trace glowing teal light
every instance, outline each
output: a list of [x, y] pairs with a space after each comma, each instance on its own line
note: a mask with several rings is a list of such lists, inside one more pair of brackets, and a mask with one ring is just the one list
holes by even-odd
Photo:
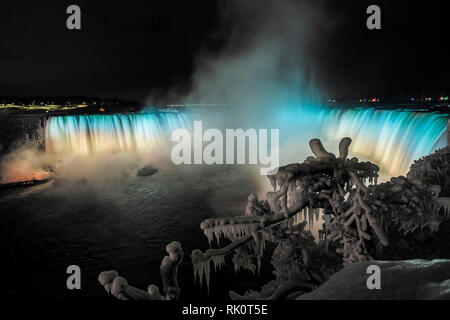
[[[313, 138], [321, 138], [326, 147], [333, 148], [340, 139], [347, 136], [353, 140], [350, 150], [352, 154], [377, 163], [384, 171], [391, 175], [406, 174], [412, 161], [432, 152], [446, 132], [447, 116], [438, 114], [422, 112], [395, 110], [379, 110], [371, 108], [343, 109], [313, 105], [282, 105], [261, 116], [266, 122], [257, 121], [253, 124], [253, 128], [274, 128], [280, 130], [280, 165], [295, 161], [301, 161], [311, 154], [307, 142]], [[177, 128], [190, 128], [195, 118], [188, 113], [155, 112], [127, 114], [50, 117], [46, 127], [46, 147], [49, 152], [65, 152], [86, 154], [107, 151], [149, 152], [155, 146], [168, 143], [167, 135]], [[226, 112], [226, 109], [214, 113]]]

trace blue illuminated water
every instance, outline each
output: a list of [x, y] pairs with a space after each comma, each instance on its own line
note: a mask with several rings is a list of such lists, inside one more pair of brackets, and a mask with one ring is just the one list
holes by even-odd
[[[273, 114], [265, 115], [264, 121], [257, 120], [249, 125], [258, 125], [258, 121], [263, 127], [280, 128], [281, 155], [295, 144], [306, 144], [312, 138], [320, 138], [327, 145], [336, 145], [341, 138], [347, 136], [353, 139], [350, 152], [355, 156], [377, 163], [385, 174], [392, 175], [406, 174], [412, 161], [430, 153], [441, 146], [447, 127], [447, 116], [438, 113], [407, 110], [382, 110], [370, 108], [344, 109], [318, 107], [314, 106], [298, 108], [278, 108]], [[49, 152], [87, 154], [108, 151], [121, 151], [146, 152], [155, 147], [168, 144], [168, 134], [177, 128], [190, 128], [195, 117], [188, 112], [161, 112], [157, 113], [144, 113], [101, 115], [80, 115], [56, 117], [50, 118], [46, 127], [46, 147]], [[302, 161], [308, 154], [300, 154], [296, 153], [295, 161]], [[216, 111], [226, 114], [227, 109]]]

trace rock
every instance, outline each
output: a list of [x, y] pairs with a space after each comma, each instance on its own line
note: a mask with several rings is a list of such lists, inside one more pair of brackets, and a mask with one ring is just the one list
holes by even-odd
[[[368, 261], [350, 264], [334, 275], [326, 282], [312, 292], [299, 296], [297, 300], [339, 300], [343, 299], [364, 300], [368, 300], [425, 299], [450, 299], [450, 260], [443, 259], [435, 260], [427, 260], [417, 259], [415, 260], [393, 261]], [[368, 274], [366, 269], [371, 265], [376, 265], [380, 267], [381, 281], [381, 289], [376, 289], [368, 290], [366, 282], [372, 273]]]
[[25, 144], [32, 146], [40, 146], [45, 145], [45, 118], [39, 115], [16, 115], [6, 116], [0, 115], [0, 155], [12, 151]]
[[158, 170], [157, 169], [152, 167], [151, 165], [148, 165], [138, 170], [137, 175], [138, 176], [149, 176], [154, 174], [158, 172]]

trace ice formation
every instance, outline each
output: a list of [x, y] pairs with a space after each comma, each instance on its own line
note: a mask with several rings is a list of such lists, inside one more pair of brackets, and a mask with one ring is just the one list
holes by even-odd
[[[210, 248], [204, 252], [196, 248], [191, 255], [195, 278], [203, 286], [204, 278], [209, 291], [212, 264], [217, 272], [225, 263], [226, 256], [234, 254], [232, 261], [236, 272], [243, 268], [254, 272], [259, 271], [266, 243], [271, 242], [275, 246], [271, 260], [276, 278], [262, 287], [260, 291], [250, 291], [242, 295], [230, 291], [232, 299], [272, 299], [295, 298], [318, 287], [345, 265], [382, 258], [383, 248], [390, 245], [389, 236], [391, 232], [413, 233], [419, 231], [433, 232], [437, 230], [441, 222], [450, 215], [449, 209], [450, 153], [448, 147], [415, 162], [407, 176], [396, 177], [385, 183], [377, 184], [379, 167], [370, 162], [359, 162], [357, 158], [347, 158], [351, 138], [343, 138], [339, 145], [339, 157], [326, 150], [319, 139], [312, 139], [309, 145], [315, 157], [309, 157], [302, 163], [295, 163], [280, 167], [276, 173], [268, 176], [274, 190], [266, 193], [266, 200], [260, 200], [253, 194], [249, 194], [245, 215], [207, 219], [199, 225], [210, 243]], [[176, 299], [180, 296], [177, 280], [177, 267], [183, 256], [181, 245], [176, 241], [166, 247], [169, 256], [163, 259], [161, 267], [165, 296], [160, 295], [158, 287], [151, 286], [145, 291], [132, 287], [114, 271], [101, 272], [99, 280], [108, 292], [120, 299]], [[305, 227], [314, 223], [321, 217], [323, 221], [318, 242]], [[214, 242], [219, 246], [226, 243], [225, 247], [213, 248]], [[445, 197], [439, 197], [442, 192]]]
[[[403, 177], [393, 178], [389, 182], [377, 185], [379, 167], [369, 162], [359, 162], [357, 158], [348, 158], [348, 152], [351, 142], [351, 138], [343, 138], [339, 145], [339, 157], [326, 150], [319, 139], [312, 139], [309, 144], [315, 157], [309, 157], [302, 163], [290, 164], [279, 168], [276, 173], [268, 177], [274, 189], [266, 194], [267, 200], [259, 201], [254, 194], [250, 194], [244, 216], [218, 218], [204, 220], [200, 226], [211, 245], [215, 239], [218, 246], [224, 238], [232, 242], [221, 249], [193, 250], [192, 260], [196, 277], [201, 281], [204, 277], [209, 287], [210, 263], [220, 257], [220, 265], [224, 264], [224, 256], [234, 253], [235, 271], [243, 267], [255, 271], [254, 258], [259, 268], [262, 254], [261, 245], [267, 241], [272, 241], [277, 244], [290, 243], [290, 245], [281, 246], [277, 254], [280, 261], [285, 258], [284, 250], [292, 254], [298, 250], [299, 259], [281, 263], [273, 262], [279, 283], [278, 288], [285, 287], [286, 281], [301, 274], [302, 281], [309, 281], [312, 288], [323, 280], [326, 271], [316, 272], [317, 267], [311, 263], [316, 244], [303, 228], [307, 224], [312, 225], [321, 215], [324, 221], [323, 228], [319, 231], [320, 239], [324, 245], [324, 253], [328, 254], [329, 243], [332, 243], [337, 253], [341, 255], [343, 264], [371, 260], [374, 253], [371, 243], [378, 243], [381, 247], [389, 245], [385, 224], [391, 221], [401, 230], [407, 233], [419, 229], [436, 230], [442, 218], [448, 212], [445, 206], [448, 202], [438, 198], [439, 188], [431, 183]], [[273, 288], [272, 294], [278, 290]]]
[[128, 284], [127, 280], [119, 275], [116, 270], [104, 271], [99, 274], [98, 279], [108, 293], [120, 300], [176, 300], [179, 298], [180, 290], [177, 279], [178, 267], [184, 257], [184, 253], [180, 243], [175, 240], [166, 246], [166, 251], [169, 255], [164, 257], [160, 267], [160, 271], [163, 284], [164, 297], [160, 292], [159, 287], [153, 284], [148, 286], [147, 291], [139, 289]]

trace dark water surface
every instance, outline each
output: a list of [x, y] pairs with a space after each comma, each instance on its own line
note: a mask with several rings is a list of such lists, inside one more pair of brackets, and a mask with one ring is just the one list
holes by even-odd
[[[242, 293], [242, 289], [257, 288], [262, 281], [256, 276], [244, 271], [235, 276], [230, 262], [226, 269], [216, 273], [212, 272], [210, 292], [194, 283], [190, 254], [194, 248], [206, 249], [209, 245], [199, 226], [200, 222], [208, 217], [243, 214], [248, 194], [258, 188], [254, 172], [245, 171], [237, 166], [191, 166], [167, 169], [148, 177], [137, 177], [131, 173], [126, 173], [112, 179], [87, 179], [50, 183], [29, 188], [2, 191], [0, 195], [0, 249], [2, 253], [1, 272], [3, 276], [1, 298], [18, 299], [109, 299], [96, 277], [103, 270], [115, 269], [133, 285], [143, 289], [153, 283], [161, 287], [159, 267], [162, 258], [165, 254], [165, 245], [174, 240], [180, 241], [186, 254], [179, 273], [180, 285], [182, 289], [182, 299], [227, 299], [230, 288]], [[66, 268], [73, 264], [80, 266], [82, 278], [82, 290], [71, 290], [66, 289]], [[266, 276], [270, 278], [270, 267]]]

